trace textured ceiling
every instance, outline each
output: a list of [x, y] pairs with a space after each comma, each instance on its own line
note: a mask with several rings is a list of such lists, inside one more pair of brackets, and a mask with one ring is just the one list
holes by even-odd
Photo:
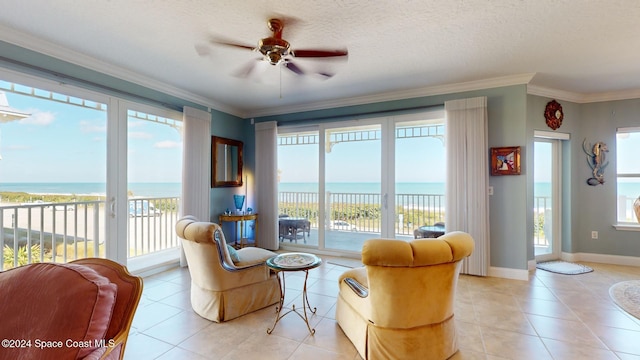
[[[530, 83], [533, 87], [593, 98], [602, 95], [638, 93], [640, 85], [640, 3], [636, 0], [525, 0], [335, 1], [235, 0], [223, 1], [201, 0], [116, 0], [104, 1], [71, 0], [3, 0], [0, 15], [0, 39], [12, 43], [180, 96], [241, 116], [252, 116], [332, 106], [371, 99], [393, 98], [392, 94], [423, 89], [445, 89], [455, 84], [489, 81]], [[270, 34], [265, 21], [271, 17], [282, 17], [289, 20], [282, 36], [295, 48], [348, 48], [349, 56], [347, 62], [294, 59], [305, 72], [335, 71], [335, 76], [327, 80], [315, 75], [303, 76], [263, 63], [247, 79], [232, 75], [260, 55], [246, 50], [209, 44], [210, 36], [216, 36], [252, 45]]]

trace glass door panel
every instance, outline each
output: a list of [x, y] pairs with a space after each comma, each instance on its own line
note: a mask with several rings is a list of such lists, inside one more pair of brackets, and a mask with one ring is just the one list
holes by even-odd
[[554, 239], [556, 224], [555, 225], [557, 202], [557, 196], [555, 190], [557, 187], [558, 176], [555, 166], [557, 162], [555, 154], [556, 154], [557, 140], [549, 140], [537, 139], [534, 144], [534, 253], [537, 260], [544, 260], [557, 258], [555, 248]]
[[383, 203], [381, 172], [382, 162], [382, 133], [380, 124], [325, 129], [324, 134], [324, 231], [324, 248], [345, 251], [360, 251], [365, 240], [381, 236]]
[[127, 110], [128, 145], [127, 168], [128, 216], [127, 247], [128, 251], [127, 255], [130, 259], [143, 255], [156, 254], [162, 251], [178, 249], [179, 244], [173, 225], [178, 221], [178, 206], [181, 193], [182, 171], [182, 142], [181, 138], [182, 124], [178, 114], [151, 108], [147, 108], [142, 111]]
[[283, 132], [278, 134], [278, 182], [279, 240], [284, 244], [295, 244], [315, 247], [319, 246], [319, 230], [318, 226], [319, 218], [319, 136], [318, 130], [302, 131]]
[[[106, 218], [106, 165], [107, 143], [106, 138], [107, 116], [107, 106], [101, 102], [90, 100], [70, 89], [52, 91], [0, 80], [0, 127], [1, 132], [0, 164], [0, 252], [4, 261], [0, 270], [35, 262], [55, 262], [62, 263], [85, 257], [105, 257], [108, 239], [105, 234]], [[8, 109], [9, 114], [1, 113]]]
[[430, 227], [444, 225], [444, 194], [446, 173], [445, 168], [444, 125], [442, 119], [437, 120], [426, 120], [395, 122], [395, 216], [393, 236], [400, 239], [411, 239], [422, 234], [427, 230], [435, 230]]

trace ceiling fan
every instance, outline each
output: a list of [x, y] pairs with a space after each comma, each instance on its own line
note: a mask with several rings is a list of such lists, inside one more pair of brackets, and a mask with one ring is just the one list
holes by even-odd
[[[307, 74], [289, 58], [339, 58], [346, 59], [349, 52], [345, 49], [328, 50], [312, 49], [291, 49], [289, 42], [282, 38], [282, 34], [284, 27], [284, 23], [281, 19], [273, 18], [268, 20], [268, 27], [273, 33], [273, 35], [259, 40], [258, 46], [254, 46], [212, 38], [211, 43], [222, 45], [250, 50], [251, 51], [259, 52], [262, 56], [258, 61], [265, 61], [274, 66], [281, 65], [298, 75], [302, 75]], [[245, 77], [249, 75], [255, 66], [255, 62], [253, 62], [239, 74]], [[316, 73], [328, 78], [334, 75], [326, 72], [318, 72]]]

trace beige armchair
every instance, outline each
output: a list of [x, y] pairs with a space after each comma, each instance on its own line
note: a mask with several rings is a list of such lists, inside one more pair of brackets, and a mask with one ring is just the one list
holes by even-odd
[[182, 239], [182, 243], [191, 276], [191, 302], [193, 310], [202, 317], [217, 322], [227, 321], [278, 302], [280, 297], [280, 293], [277, 277], [265, 266], [265, 260], [277, 254], [267, 250], [255, 247], [245, 247], [237, 251], [226, 244], [224, 234], [217, 224], [209, 222], [199, 222], [194, 216], [186, 216], [178, 221], [176, 225], [177, 236]]
[[337, 300], [336, 317], [338, 324], [352, 342], [363, 359], [448, 359], [458, 350], [453, 310], [456, 287], [462, 259], [470, 255], [474, 248], [473, 238], [462, 232], [452, 232], [435, 239], [420, 239], [409, 241], [381, 239], [368, 240], [363, 244], [362, 255], [363, 267], [346, 271], [339, 279], [339, 295]]

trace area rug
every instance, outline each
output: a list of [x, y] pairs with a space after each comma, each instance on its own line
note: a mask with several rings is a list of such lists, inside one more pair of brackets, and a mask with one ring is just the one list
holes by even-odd
[[609, 292], [610, 296], [617, 305], [622, 309], [635, 317], [640, 319], [640, 280], [633, 280], [631, 281], [626, 281], [617, 283], [610, 287]]
[[593, 269], [587, 266], [579, 264], [562, 261], [550, 261], [546, 262], [543, 262], [536, 265], [537, 268], [543, 270], [560, 274], [570, 275], [574, 275], [586, 273], [594, 271]]

